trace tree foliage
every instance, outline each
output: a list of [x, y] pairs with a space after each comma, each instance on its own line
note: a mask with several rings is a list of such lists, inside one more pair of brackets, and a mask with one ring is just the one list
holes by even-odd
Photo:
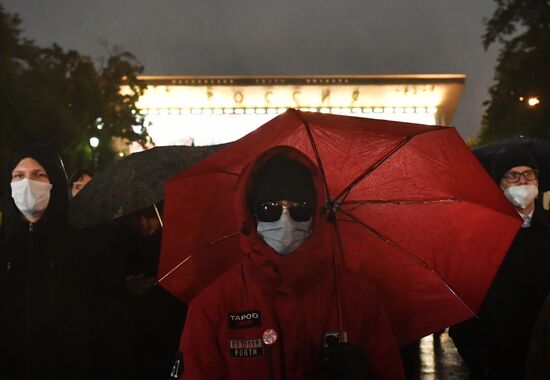
[[[20, 26], [21, 21], [17, 15], [6, 13], [0, 3], [0, 162], [3, 169], [8, 157], [22, 146], [31, 142], [44, 142], [62, 154], [69, 173], [79, 168], [92, 166], [92, 149], [89, 144], [89, 138], [96, 135], [101, 141], [96, 153], [99, 167], [117, 158], [112, 145], [113, 137], [145, 143], [146, 133], [135, 133], [131, 126], [143, 126], [136, 104], [145, 87], [136, 77], [144, 68], [130, 52], [111, 52], [103, 65], [96, 65], [90, 57], [73, 50], [65, 50], [56, 44], [49, 47], [39, 47], [33, 41], [22, 38]], [[124, 83], [132, 90], [121, 94], [120, 89]]]
[[[491, 18], [485, 21], [486, 30], [482, 40], [485, 48], [496, 42], [502, 43], [495, 70], [494, 84], [489, 91], [490, 99], [485, 103], [486, 109], [482, 123], [480, 142], [485, 143], [520, 134], [532, 137], [550, 138], [550, 70], [548, 69], [550, 60], [550, 0], [495, 0], [497, 7]], [[529, 98], [536, 98], [541, 103], [529, 105]]]

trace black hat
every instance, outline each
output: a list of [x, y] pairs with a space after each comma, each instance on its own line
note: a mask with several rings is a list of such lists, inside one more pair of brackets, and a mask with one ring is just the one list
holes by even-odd
[[535, 157], [529, 152], [520, 147], [510, 146], [506, 146], [501, 149], [492, 157], [491, 168], [491, 176], [496, 183], [499, 183], [505, 173], [513, 167], [522, 166], [527, 166], [533, 169], [538, 169], [538, 164]]
[[286, 200], [315, 202], [316, 194], [311, 172], [305, 165], [286, 156], [278, 154], [272, 157], [266, 161], [262, 167], [258, 169], [252, 177], [252, 186], [247, 196], [249, 207], [253, 208], [259, 203], [267, 201]]
[[85, 175], [86, 175], [92, 178], [94, 177], [94, 175], [92, 171], [88, 169], [80, 169], [72, 175], [69, 181], [69, 186], [71, 186], [77, 181]]

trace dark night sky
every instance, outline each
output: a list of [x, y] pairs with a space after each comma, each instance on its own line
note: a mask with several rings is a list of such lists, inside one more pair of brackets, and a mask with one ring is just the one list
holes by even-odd
[[455, 73], [467, 75], [466, 84], [454, 122], [463, 137], [475, 136], [479, 131], [484, 101], [492, 81], [497, 47], [484, 51], [481, 44], [484, 17], [490, 17], [495, 6], [492, 0], [224, 0], [0, 0], [8, 12], [20, 13], [24, 35], [42, 45], [57, 43], [66, 48], [72, 48], [97, 58], [106, 55], [104, 42], [132, 51], [145, 66], [145, 73], [153, 75], [235, 75], [384, 74]]

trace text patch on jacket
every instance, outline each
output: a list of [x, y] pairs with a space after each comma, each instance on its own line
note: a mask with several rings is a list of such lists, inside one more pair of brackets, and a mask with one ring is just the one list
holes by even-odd
[[228, 323], [230, 329], [241, 329], [253, 327], [262, 325], [261, 318], [261, 312], [257, 310], [252, 311], [236, 312], [230, 312], [228, 315]]
[[249, 357], [259, 357], [263, 356], [263, 345], [261, 339], [253, 339], [249, 340], [229, 340], [229, 347], [230, 357], [240, 357], [244, 358]]

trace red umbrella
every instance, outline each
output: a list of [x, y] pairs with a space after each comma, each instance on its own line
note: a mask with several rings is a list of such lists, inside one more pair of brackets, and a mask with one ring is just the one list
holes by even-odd
[[203, 288], [241, 259], [239, 246], [242, 224], [235, 207], [234, 192], [241, 171], [261, 153], [274, 146], [293, 146], [317, 164], [324, 177], [328, 198], [324, 206], [333, 211], [344, 265], [377, 283], [391, 317], [398, 340], [403, 344], [473, 316], [480, 304], [521, 222], [516, 212], [489, 177], [453, 128], [429, 126], [290, 110], [211, 156], [169, 181], [165, 190], [165, 225], [159, 275], [161, 285], [187, 303]]

